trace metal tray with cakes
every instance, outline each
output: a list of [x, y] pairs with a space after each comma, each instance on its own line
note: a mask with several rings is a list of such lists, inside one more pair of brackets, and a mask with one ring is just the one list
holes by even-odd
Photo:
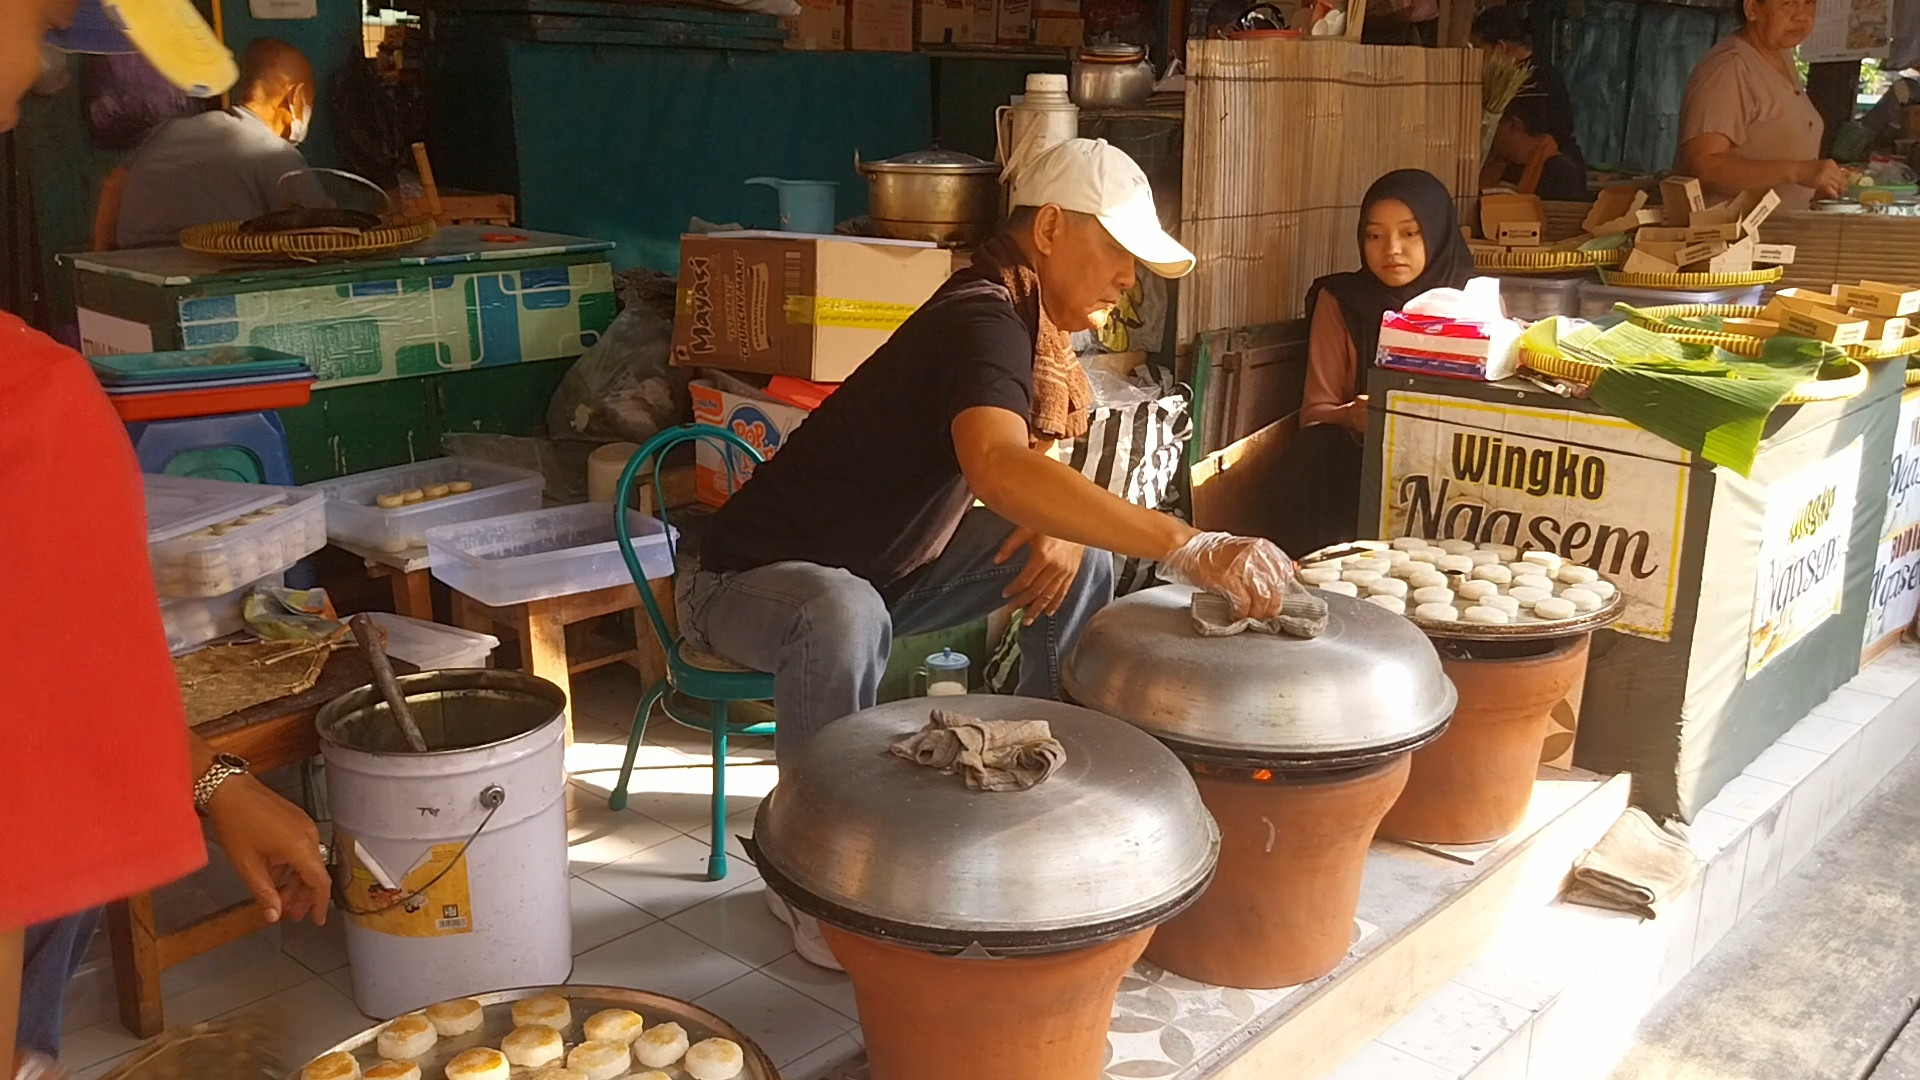
[[1522, 551], [1507, 545], [1403, 537], [1390, 541], [1357, 541], [1322, 549], [1302, 558], [1298, 577], [1304, 585], [1352, 595], [1405, 616], [1432, 637], [1487, 641], [1548, 639], [1588, 632], [1612, 624], [1626, 608], [1621, 589], [1596, 571], [1548, 552]]
[[[605, 1010], [629, 1010], [640, 1015], [647, 1030], [669, 1022], [684, 1028], [685, 1043], [696, 1048], [708, 1039], [724, 1039], [738, 1045], [743, 1060], [737, 1074], [738, 1080], [780, 1080], [772, 1061], [754, 1042], [722, 1018], [688, 1002], [648, 992], [615, 987], [570, 985], [509, 989], [472, 996], [481, 1008], [480, 1026], [462, 1034], [440, 1034], [419, 1056], [390, 1059], [418, 1064], [420, 1080], [444, 1080], [450, 1061], [465, 1052], [478, 1049], [498, 1050], [515, 1029], [514, 1004], [549, 995], [565, 998], [572, 1011], [567, 1027], [558, 1029], [564, 1049], [561, 1057], [538, 1066], [512, 1065], [509, 1076], [514, 1080], [536, 1077], [545, 1069], [568, 1065], [566, 1056], [585, 1042], [585, 1022]], [[406, 1016], [360, 1031], [289, 1074], [289, 1080], [302, 1080], [309, 1070], [334, 1054], [352, 1055], [364, 1073], [389, 1060], [380, 1053], [381, 1034]], [[686, 1046], [681, 1046], [679, 1058], [663, 1066], [639, 1061], [632, 1054], [620, 1078], [646, 1076], [655, 1068], [672, 1080], [700, 1080], [688, 1067]]]

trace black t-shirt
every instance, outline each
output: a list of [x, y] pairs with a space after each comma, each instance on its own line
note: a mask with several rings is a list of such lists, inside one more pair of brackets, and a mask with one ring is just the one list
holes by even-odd
[[969, 271], [955, 275], [833, 393], [717, 513], [703, 547], [701, 566], [713, 572], [735, 572], [784, 561], [802, 561], [849, 570], [884, 591], [938, 558], [972, 501], [952, 445], [950, 422], [965, 409], [990, 405], [1029, 417], [1036, 313], [1018, 313], [1006, 287]]
[[1546, 99], [1540, 106], [1540, 115], [1546, 121], [1545, 129], [1538, 133], [1553, 136], [1561, 154], [1571, 157], [1584, 171], [1585, 159], [1574, 130], [1574, 111], [1566, 84], [1555, 66], [1537, 53], [1529, 61], [1533, 66], [1533, 73], [1520, 92], [1525, 96], [1538, 95]]
[[[1543, 167], [1534, 194], [1547, 201], [1590, 203], [1595, 199], [1587, 184], [1587, 175], [1583, 164], [1562, 152], [1549, 159]], [[1524, 174], [1524, 165], [1510, 165], [1502, 176], [1509, 183], [1518, 184]]]

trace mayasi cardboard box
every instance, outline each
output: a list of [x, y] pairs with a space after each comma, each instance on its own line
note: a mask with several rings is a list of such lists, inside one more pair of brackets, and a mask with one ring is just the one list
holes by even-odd
[[[765, 400], [748, 398], [717, 387], [702, 379], [689, 384], [694, 422], [725, 428], [744, 440], [765, 458], [771, 458], [810, 414], [809, 410]], [[752, 472], [753, 462], [734, 448], [723, 451], [706, 439], [696, 444], [695, 487], [698, 500], [710, 506], [721, 506]]]
[[735, 232], [683, 236], [672, 356], [676, 366], [788, 375], [820, 382], [843, 382], [951, 275], [952, 255], [938, 246], [913, 242], [772, 232]]
[[849, 16], [847, 0], [798, 0], [801, 10], [798, 15], [780, 20], [788, 32], [787, 49], [797, 51], [841, 51], [847, 49]]

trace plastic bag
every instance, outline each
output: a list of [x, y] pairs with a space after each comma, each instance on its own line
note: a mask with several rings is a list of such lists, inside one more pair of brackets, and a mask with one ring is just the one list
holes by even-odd
[[1195, 535], [1160, 564], [1162, 577], [1222, 595], [1230, 602], [1234, 617], [1265, 619], [1280, 613], [1289, 585], [1294, 581], [1293, 564], [1275, 544], [1262, 538], [1242, 537], [1222, 532], [1204, 532]]
[[661, 430], [680, 421], [688, 412], [685, 371], [669, 365], [673, 324], [644, 307], [630, 307], [618, 314], [606, 331], [570, 368], [549, 403], [548, 432], [556, 439], [585, 439], [642, 443]]
[[98, 149], [127, 150], [136, 146], [153, 130], [169, 120], [198, 113], [204, 107], [178, 90], [138, 53], [85, 56], [82, 67], [82, 93], [84, 113], [92, 141]]

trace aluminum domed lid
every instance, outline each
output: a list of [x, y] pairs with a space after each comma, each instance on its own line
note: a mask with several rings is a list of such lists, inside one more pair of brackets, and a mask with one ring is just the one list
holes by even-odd
[[1050, 777], [1027, 792], [989, 792], [969, 790], [962, 779], [890, 754], [891, 742], [926, 726], [932, 706], [926, 697], [888, 704], [835, 721], [814, 737], [797, 761], [783, 762], [780, 782], [759, 808], [752, 844], [760, 870], [771, 886], [797, 908], [847, 930], [925, 948], [961, 950], [976, 943], [997, 953], [1045, 952], [1078, 947], [1157, 925], [1193, 901], [1210, 878], [1218, 855], [1219, 833], [1183, 763], [1155, 739], [1119, 720], [1063, 703], [999, 696], [938, 698], [940, 707], [983, 718], [1045, 720], [1066, 751], [1066, 763]]
[[1405, 618], [1356, 599], [1328, 593], [1329, 626], [1314, 640], [1250, 632], [1231, 637], [1199, 637], [1189, 617], [1190, 587], [1166, 586], [1132, 594], [1103, 609], [1092, 619], [1063, 667], [1062, 681], [1073, 700], [1120, 717], [1171, 743], [1185, 755], [1276, 766], [1328, 767], [1417, 746], [1439, 735], [1458, 699], [1429, 638]]
[[997, 175], [1001, 169], [999, 165], [962, 152], [935, 148], [908, 152], [884, 160], [862, 162], [856, 152], [856, 169], [864, 174], [873, 172], [940, 175]]

